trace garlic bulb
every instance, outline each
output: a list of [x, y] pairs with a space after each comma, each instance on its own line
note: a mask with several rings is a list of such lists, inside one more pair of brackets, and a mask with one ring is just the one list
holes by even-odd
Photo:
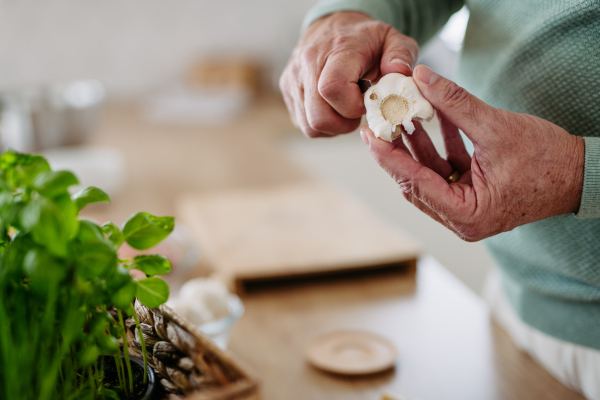
[[422, 95], [412, 77], [408, 77], [398, 73], [390, 73], [381, 78], [377, 84], [372, 86], [365, 92], [364, 99], [366, 110], [366, 116], [369, 127], [376, 136], [386, 141], [391, 142], [401, 134], [401, 130], [395, 128], [401, 124], [409, 135], [415, 130], [412, 120], [420, 121], [424, 120], [429, 121], [434, 115], [434, 110], [432, 106]]
[[215, 279], [196, 278], [186, 282], [181, 288], [176, 296], [170, 298], [167, 304], [172, 307], [175, 311], [187, 319], [194, 324], [199, 325], [227, 317], [230, 313], [228, 305], [229, 292], [223, 284]]

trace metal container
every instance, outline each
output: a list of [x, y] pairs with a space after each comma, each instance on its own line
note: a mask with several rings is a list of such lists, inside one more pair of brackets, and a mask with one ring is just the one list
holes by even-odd
[[102, 106], [106, 98], [105, 90], [102, 84], [95, 80], [83, 80], [67, 83], [60, 83], [44, 86], [28, 87], [0, 92], [0, 147], [3, 152], [10, 148], [23, 152], [35, 152], [48, 148], [60, 146], [79, 145], [87, 142], [99, 120]]

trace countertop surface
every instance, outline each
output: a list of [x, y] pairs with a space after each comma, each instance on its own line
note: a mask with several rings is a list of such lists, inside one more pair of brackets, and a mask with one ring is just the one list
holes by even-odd
[[[416, 275], [388, 272], [267, 287], [243, 295], [246, 312], [234, 329], [229, 347], [260, 380], [265, 400], [294, 399], [377, 399], [385, 392], [417, 400], [558, 399], [565, 400], [584, 399], [565, 387], [514, 346], [505, 332], [491, 321], [484, 303], [434, 259], [426, 256], [419, 263]], [[220, 127], [151, 124], [141, 119], [134, 106], [108, 106], [93, 145], [110, 146], [122, 152], [126, 160], [125, 186], [109, 205], [97, 204], [84, 211], [83, 216], [102, 222], [109, 220], [121, 223], [134, 212], [142, 210], [159, 215], [174, 215], [176, 200], [183, 194], [208, 192], [230, 188], [259, 188], [312, 180], [311, 176], [288, 158], [282, 147], [287, 134], [294, 131], [283, 105], [278, 100], [261, 100], [237, 120]], [[390, 339], [399, 348], [399, 356], [394, 370], [367, 377], [347, 378], [317, 371], [305, 362], [303, 352], [309, 340], [320, 333], [339, 328], [358, 328], [378, 333]], [[206, 272], [200, 266], [192, 275]]]

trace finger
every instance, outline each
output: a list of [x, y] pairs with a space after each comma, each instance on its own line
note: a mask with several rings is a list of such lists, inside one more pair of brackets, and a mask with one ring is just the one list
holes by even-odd
[[433, 106], [437, 111], [445, 116], [449, 122], [464, 132], [475, 144], [492, 140], [499, 140], [492, 133], [491, 128], [502, 124], [498, 117], [496, 109], [488, 105], [453, 82], [436, 74], [424, 65], [420, 65], [415, 68], [414, 75], [415, 81], [423, 95]]
[[473, 185], [472, 176], [472, 172], [470, 169], [463, 173], [461, 173], [459, 180], [455, 183], [462, 184], [463, 184], [471, 186]]
[[[421, 201], [415, 197], [412, 193], [407, 192], [403, 192], [404, 197], [410, 202], [417, 207], [417, 208], [445, 226], [447, 226], [439, 215], [435, 213], [432, 209], [427, 206]], [[401, 135], [393, 141], [393, 145], [399, 150], [404, 152], [410, 156], [411, 154], [409, 150], [403, 142]], [[363, 127], [360, 131], [361, 138], [366, 145], [370, 144], [369, 143], [368, 132], [367, 134], [368, 127]]]
[[318, 85], [318, 92], [327, 103], [341, 116], [348, 119], [353, 119], [360, 118], [366, 111], [364, 104], [364, 98], [357, 83], [368, 66], [365, 58], [361, 55], [354, 52], [344, 51], [334, 54], [328, 58], [319, 78]]
[[279, 83], [279, 87], [286, 106], [288, 110], [290, 117], [294, 126], [299, 127], [295, 115], [296, 111], [294, 103], [294, 98], [292, 94], [292, 86], [290, 83], [290, 77], [292, 73], [289, 62], [285, 69], [280, 78]]
[[437, 113], [440, 125], [448, 160], [461, 174], [471, 169], [471, 158], [466, 149], [463, 139], [460, 134], [458, 128], [454, 125], [441, 113]]
[[305, 65], [304, 69], [306, 72], [303, 86], [304, 90], [304, 108], [307, 122], [311, 130], [321, 134], [334, 135], [352, 132], [360, 125], [360, 118], [350, 119], [344, 118], [333, 109], [323, 98], [318, 90], [318, 66], [314, 65]]
[[293, 65], [288, 64], [280, 79], [280, 87], [293, 124], [300, 129], [307, 137], [318, 137], [323, 135], [313, 130], [309, 125], [303, 108], [304, 102], [304, 91], [301, 85], [297, 68]]
[[295, 115], [296, 113], [296, 109], [293, 98], [283, 87], [283, 83], [280, 83], [280, 87], [283, 99], [291, 119], [292, 123], [295, 127], [300, 128]]
[[385, 36], [382, 52], [382, 55], [380, 64], [380, 68], [382, 75], [393, 73], [400, 73], [407, 76], [412, 75], [413, 68], [418, 56], [418, 43], [413, 39], [400, 33], [391, 26]]
[[411, 152], [404, 142], [402, 135], [400, 135], [394, 139], [392, 143], [393, 143], [396, 148], [401, 150], [405, 152], [407, 154], [414, 158], [411, 153]]
[[404, 134], [404, 137], [408, 144], [414, 159], [423, 165], [431, 169], [440, 175], [445, 178], [449, 177], [453, 172], [453, 168], [451, 164], [440, 156], [429, 136], [422, 126], [419, 122], [414, 122], [415, 130], [412, 134]]
[[311, 128], [311, 127], [306, 117], [304, 106], [304, 92], [303, 88], [298, 86], [293, 92], [293, 96], [294, 110], [295, 121], [304, 134], [308, 137], [311, 138], [330, 136], [330, 135], [323, 134]]
[[[406, 153], [407, 155], [412, 157], [410, 150], [408, 148], [403, 141], [402, 136], [399, 136], [394, 139], [392, 143], [395, 148]], [[369, 139], [367, 136], [367, 130], [371, 132], [369, 126], [365, 126], [360, 129], [360, 135], [362, 140], [365, 145], [369, 145]]]
[[443, 215], [454, 208], [461, 201], [443, 178], [432, 170], [420, 164], [408, 154], [391, 143], [376, 138], [370, 128], [364, 127], [362, 131], [369, 144], [369, 151], [377, 162], [397, 183], [403, 192], [411, 194], [431, 208], [433, 212]]

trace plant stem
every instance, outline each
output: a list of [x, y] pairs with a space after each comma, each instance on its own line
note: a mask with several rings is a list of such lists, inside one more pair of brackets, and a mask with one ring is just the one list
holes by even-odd
[[91, 398], [94, 399], [96, 395], [96, 384], [95, 377], [94, 375], [91, 367], [88, 367], [88, 371], [89, 383], [91, 387], [92, 393]]
[[119, 387], [122, 387], [126, 391], [125, 373], [122, 361], [122, 358], [120, 354], [116, 354], [115, 356], [114, 354], [115, 359], [115, 363], [117, 371], [117, 373], [119, 381]]
[[133, 314], [139, 334], [139, 338], [141, 345], [144, 364], [143, 382], [146, 383], [147, 381], [147, 355], [145, 343], [139, 320], [136, 313], [134, 312]]
[[129, 382], [130, 392], [133, 392], [133, 378], [128, 349], [128, 346], [125, 326], [122, 315], [121, 311], [117, 309], [117, 313], [119, 317], [120, 327], [122, 338], [123, 338], [124, 354], [127, 368], [129, 377]]

